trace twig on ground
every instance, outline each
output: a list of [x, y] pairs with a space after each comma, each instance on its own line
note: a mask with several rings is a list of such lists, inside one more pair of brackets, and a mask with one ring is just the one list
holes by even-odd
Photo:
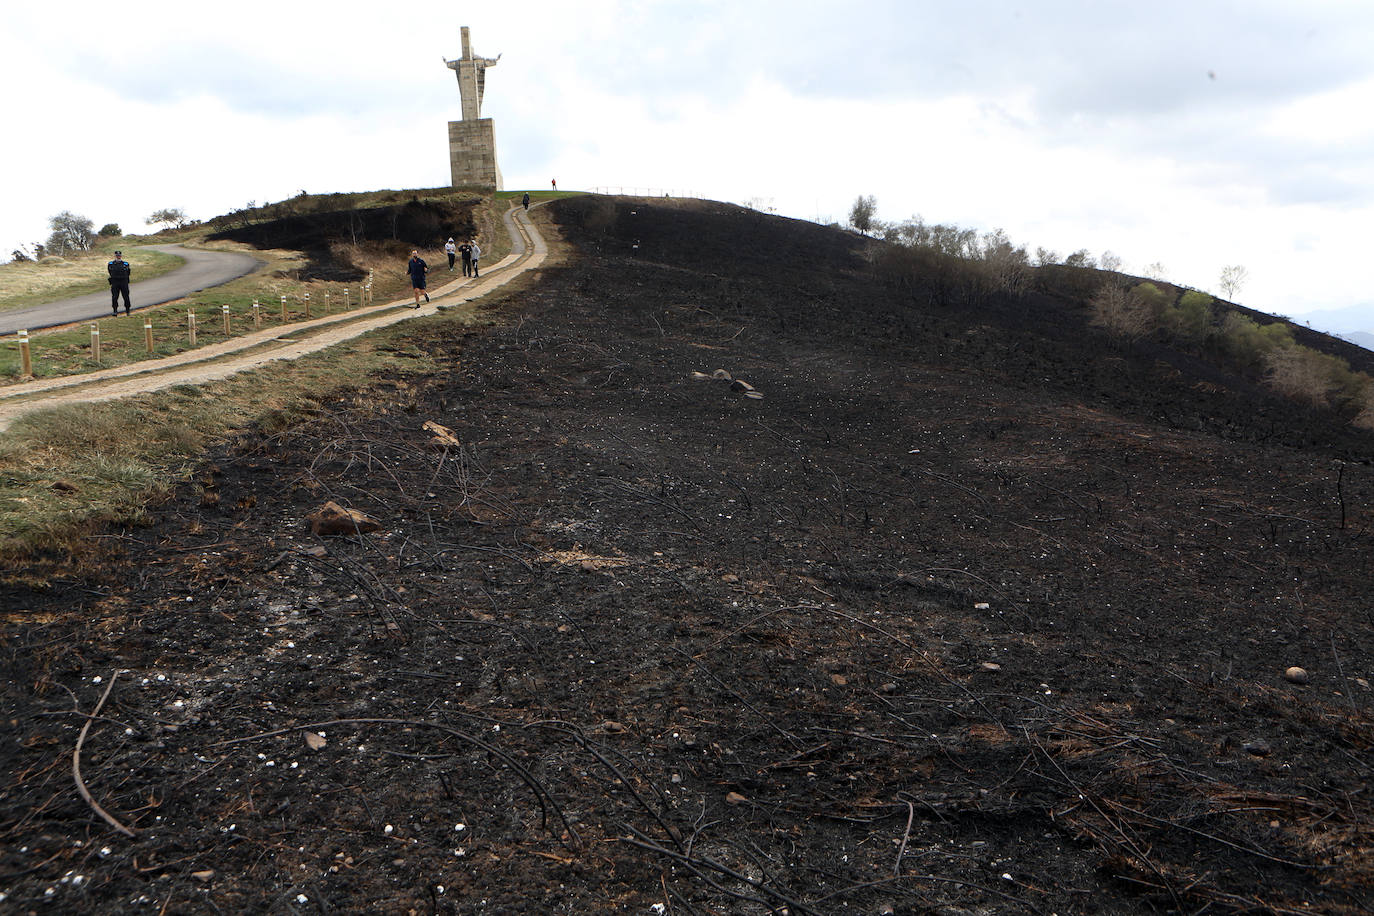
[[111, 692], [118, 674], [117, 669], [111, 676], [105, 691], [81, 730], [73, 752], [72, 761], [72, 768], [75, 784], [81, 796], [97, 814], [118, 832], [131, 838], [136, 836], [135, 832], [118, 821], [96, 802], [87, 788], [82, 777], [80, 756], [83, 745], [91, 724], [100, 711]]

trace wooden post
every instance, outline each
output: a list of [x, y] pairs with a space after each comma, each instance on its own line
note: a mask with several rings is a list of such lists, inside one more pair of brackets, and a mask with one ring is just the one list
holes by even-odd
[[91, 349], [93, 361], [98, 365], [101, 359], [101, 343], [99, 327], [97, 323], [91, 323]]
[[330, 293], [327, 289], [324, 293], [325, 308], [324, 310], [326, 315], [331, 313], [331, 297]]
[[195, 347], [197, 343], [197, 334], [195, 313], [192, 309], [188, 309], [187, 315], [188, 329], [188, 339], [190, 347]]
[[287, 298], [285, 295], [281, 295], [280, 299], [281, 309], [281, 319], [284, 324], [287, 320]]
[[308, 320], [311, 317], [310, 312], [310, 301], [311, 297], [309, 291], [306, 291], [303, 296], [304, 308], [304, 318]]
[[373, 302], [372, 284], [370, 279], [365, 288], [365, 300], [369, 303]]
[[224, 331], [226, 337], [231, 335], [231, 322], [230, 309], [228, 304], [222, 304], [222, 312]]
[[146, 348], [148, 353], [152, 353], [154, 350], [153, 331], [150, 317], [145, 317], [145, 322], [144, 327]]
[[348, 287], [345, 287], [343, 291], [344, 295], [344, 310], [347, 311], [351, 307], [350, 296], [350, 291]]
[[25, 377], [33, 375], [29, 338], [27, 329], [18, 330], [18, 338], [21, 354], [21, 375]]
[[252, 305], [253, 321], [255, 330], [261, 328], [261, 318], [259, 302], [257, 298], [254, 298]]

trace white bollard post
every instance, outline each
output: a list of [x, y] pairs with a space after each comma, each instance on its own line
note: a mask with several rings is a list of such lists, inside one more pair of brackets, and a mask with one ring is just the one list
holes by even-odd
[[97, 323], [91, 323], [91, 345], [92, 359], [98, 365], [101, 359], [100, 348], [100, 331]]

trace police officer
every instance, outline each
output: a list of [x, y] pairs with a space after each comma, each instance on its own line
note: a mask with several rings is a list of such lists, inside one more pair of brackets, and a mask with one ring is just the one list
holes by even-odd
[[115, 316], [119, 315], [119, 296], [123, 296], [125, 314], [129, 315], [131, 310], [130, 297], [130, 283], [131, 267], [129, 263], [122, 258], [122, 253], [117, 250], [114, 254], [114, 259], [108, 262], [107, 267], [112, 300], [112, 309]]

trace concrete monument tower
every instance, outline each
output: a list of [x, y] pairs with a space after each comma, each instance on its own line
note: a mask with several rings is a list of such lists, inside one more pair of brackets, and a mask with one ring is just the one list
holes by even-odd
[[476, 187], [499, 190], [504, 186], [496, 157], [493, 120], [480, 117], [485, 85], [485, 70], [497, 64], [499, 59], [476, 57], [472, 54], [469, 28], [465, 26], [461, 28], [462, 56], [455, 60], [445, 60], [446, 66], [455, 71], [460, 89], [462, 120], [448, 122], [452, 187]]

